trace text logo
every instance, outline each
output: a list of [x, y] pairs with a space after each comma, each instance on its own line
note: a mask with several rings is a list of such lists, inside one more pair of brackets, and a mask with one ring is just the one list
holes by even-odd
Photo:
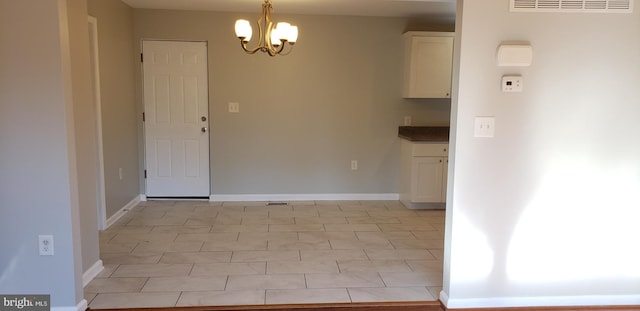
[[50, 311], [50, 295], [0, 295], [0, 311]]

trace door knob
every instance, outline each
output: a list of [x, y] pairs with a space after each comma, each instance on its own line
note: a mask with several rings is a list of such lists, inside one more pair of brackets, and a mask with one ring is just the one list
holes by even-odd
[[207, 132], [207, 127], [202, 127], [201, 130], [202, 134], [203, 133]]

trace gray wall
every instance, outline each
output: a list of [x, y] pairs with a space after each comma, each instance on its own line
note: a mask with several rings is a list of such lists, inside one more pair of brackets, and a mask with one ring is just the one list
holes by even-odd
[[[120, 1], [90, 0], [88, 4], [89, 15], [96, 17], [98, 22], [98, 36], [101, 90], [102, 124], [104, 158], [106, 207], [107, 217], [111, 216], [140, 194], [139, 181], [141, 174], [139, 166], [137, 122], [139, 117], [136, 111], [134, 72], [138, 67], [134, 64], [133, 17], [133, 12], [131, 8]], [[123, 179], [119, 180], [119, 168], [123, 168]]]
[[[634, 14], [508, 13], [508, 0], [460, 1], [464, 8], [458, 16], [459, 46], [459, 89], [453, 101], [452, 123], [456, 130], [452, 143], [452, 150], [447, 218], [448, 226], [444, 293], [450, 307], [588, 304], [592, 305], [637, 304], [640, 299], [640, 254], [637, 247], [640, 198], [640, 146], [637, 142], [640, 131], [640, 17], [637, 0]], [[496, 48], [505, 40], [529, 40], [534, 50], [532, 66], [524, 68], [496, 67]], [[473, 138], [474, 116], [496, 116], [495, 138]], [[500, 79], [504, 74], [521, 74], [524, 79], [524, 93], [500, 93]]]
[[74, 79], [73, 87], [75, 143], [77, 153], [78, 193], [80, 206], [82, 253], [82, 271], [86, 271], [94, 265], [99, 259], [97, 201], [97, 177], [98, 173], [97, 158], [95, 105], [93, 99], [91, 80], [86, 78], [91, 75], [91, 65], [89, 53], [89, 41], [87, 19], [87, 5], [86, 0], [68, 2], [70, 12], [69, 16], [71, 53], [71, 68]]
[[[75, 69], [82, 67], [71, 57], [70, 50], [75, 43], [85, 39], [76, 38], [78, 32], [68, 32], [81, 19], [79, 9], [83, 0], [63, 1], [22, 0], [18, 1], [0, 1], [0, 46], [0, 145], [0, 228], [0, 293], [51, 294], [52, 307], [75, 308], [82, 299], [82, 275], [78, 181], [84, 181], [85, 177], [78, 177], [76, 166], [76, 155], [74, 131], [74, 100], [85, 96], [73, 84], [81, 79], [90, 78]], [[46, 257], [38, 255], [38, 234], [54, 235], [55, 255]]]
[[[292, 53], [288, 56], [272, 58], [263, 54], [247, 55], [241, 49], [233, 28], [236, 18], [257, 19], [257, 14], [134, 9], [135, 42], [146, 39], [196, 40], [209, 42], [209, 90], [211, 130], [211, 194], [313, 194], [336, 193], [398, 193], [399, 143], [397, 137], [397, 127], [402, 124], [404, 115], [413, 115], [414, 124], [448, 125], [450, 104], [448, 100], [405, 100], [401, 98], [403, 55], [402, 33], [409, 27], [409, 20], [397, 18], [337, 17], [330, 16], [274, 15], [275, 20], [287, 20], [299, 26], [300, 37]], [[240, 102], [240, 114], [228, 113], [228, 102]], [[350, 160], [359, 160], [359, 171], [350, 171]], [[137, 77], [138, 102], [142, 110], [140, 76]]]

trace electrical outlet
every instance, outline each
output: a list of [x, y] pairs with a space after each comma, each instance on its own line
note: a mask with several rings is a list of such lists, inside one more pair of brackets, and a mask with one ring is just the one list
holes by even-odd
[[121, 168], [120, 167], [118, 171], [119, 177], [120, 178], [118, 179], [123, 180], [123, 169]]
[[352, 160], [351, 163], [351, 170], [357, 170], [358, 168], [358, 161], [356, 160]]
[[404, 126], [410, 126], [411, 124], [411, 116], [405, 116], [404, 119]]
[[54, 255], [54, 244], [53, 235], [40, 235], [38, 236], [39, 240], [39, 255], [42, 256], [50, 256]]
[[235, 113], [239, 113], [239, 103], [235, 102], [229, 102], [229, 112]]

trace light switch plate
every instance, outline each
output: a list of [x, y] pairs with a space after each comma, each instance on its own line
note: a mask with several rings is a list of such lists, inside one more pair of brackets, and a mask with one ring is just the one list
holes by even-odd
[[523, 90], [523, 80], [522, 76], [503, 76], [502, 79], [502, 91], [505, 92], [522, 92]]
[[495, 117], [475, 117], [474, 136], [476, 137], [494, 137]]
[[230, 102], [228, 103], [229, 107], [229, 112], [234, 113], [239, 113], [239, 103], [235, 102]]

